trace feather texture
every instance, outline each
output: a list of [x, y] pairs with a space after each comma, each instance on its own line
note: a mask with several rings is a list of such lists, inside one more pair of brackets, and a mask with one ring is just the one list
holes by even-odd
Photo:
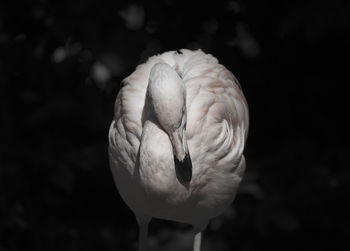
[[[111, 124], [109, 134], [109, 150], [111, 170], [118, 189], [123, 199], [136, 215], [143, 215], [188, 223], [198, 227], [206, 225], [209, 219], [218, 215], [230, 205], [234, 198], [245, 169], [245, 162], [243, 151], [247, 136], [249, 120], [247, 103], [237, 80], [232, 73], [219, 63], [216, 58], [199, 50], [193, 51], [183, 49], [180, 53], [173, 51], [168, 52], [149, 58], [147, 62], [138, 66], [134, 72], [122, 82], [122, 87], [116, 98], [114, 119]], [[192, 179], [187, 187], [180, 183], [176, 178], [172, 148], [168, 135], [158, 126], [148, 120], [149, 112], [146, 95], [150, 72], [153, 66], [158, 63], [165, 63], [169, 65], [178, 73], [186, 88], [186, 105], [187, 115], [186, 136], [193, 167]], [[145, 150], [140, 146], [142, 140], [146, 142], [149, 150]]]

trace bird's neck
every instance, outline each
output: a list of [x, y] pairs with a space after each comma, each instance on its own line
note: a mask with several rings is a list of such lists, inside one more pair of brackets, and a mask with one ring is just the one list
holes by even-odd
[[140, 146], [140, 150], [139, 159], [141, 179], [147, 180], [148, 179], [157, 179], [158, 175], [153, 175], [157, 173], [159, 174], [163, 172], [168, 173], [170, 169], [174, 169], [173, 149], [167, 133], [158, 125], [156, 121], [151, 119], [149, 120], [147, 119], [144, 124], [143, 129]]

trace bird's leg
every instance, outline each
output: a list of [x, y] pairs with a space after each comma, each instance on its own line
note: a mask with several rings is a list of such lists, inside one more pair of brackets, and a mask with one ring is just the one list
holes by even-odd
[[201, 247], [201, 241], [202, 233], [205, 229], [208, 223], [209, 222], [201, 222], [193, 225], [194, 229], [194, 238], [193, 251], [200, 251]]
[[137, 219], [139, 227], [139, 231], [138, 250], [141, 251], [146, 251], [147, 249], [147, 241], [148, 229], [148, 225], [151, 219], [150, 217], [142, 216], [136, 216]]
[[147, 249], [147, 242], [148, 228], [148, 224], [143, 224], [139, 225], [139, 232], [138, 249], [140, 251], [146, 251]]
[[201, 232], [198, 232], [196, 233], [195, 234], [194, 240], [193, 251], [200, 251], [201, 241]]

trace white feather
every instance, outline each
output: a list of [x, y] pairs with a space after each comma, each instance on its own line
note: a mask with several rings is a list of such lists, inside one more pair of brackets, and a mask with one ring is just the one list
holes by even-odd
[[[118, 189], [123, 199], [138, 217], [154, 217], [188, 223], [199, 229], [204, 228], [210, 218], [217, 216], [225, 210], [234, 199], [245, 168], [245, 162], [243, 151], [247, 135], [249, 119], [247, 103], [238, 82], [232, 73], [219, 63], [216, 58], [199, 50], [193, 51], [184, 49], [179, 53], [172, 51], [151, 57], [145, 64], [139, 65], [133, 73], [123, 81], [123, 85], [116, 99], [114, 120], [111, 125], [109, 135], [109, 144], [110, 166]], [[187, 118], [186, 135], [193, 168], [191, 181], [188, 188], [178, 181], [175, 172], [172, 146], [167, 133], [158, 125], [147, 120], [148, 109], [145, 103], [146, 94], [151, 68], [158, 63], [165, 63], [169, 65], [178, 73], [186, 89], [186, 102]], [[140, 147], [141, 139], [145, 147]], [[175, 116], [171, 113], [167, 116]]]

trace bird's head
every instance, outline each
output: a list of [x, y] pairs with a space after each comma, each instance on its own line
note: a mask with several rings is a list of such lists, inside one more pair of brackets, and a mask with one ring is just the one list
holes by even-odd
[[174, 69], [169, 65], [165, 63], [157, 63], [151, 69], [147, 91], [147, 96], [150, 102], [150, 108], [154, 116], [162, 128], [168, 135], [173, 148], [175, 166], [180, 177], [181, 177], [181, 181], [188, 182], [192, 179], [192, 166], [186, 138], [186, 124], [187, 120], [186, 103], [186, 89], [183, 81]]

